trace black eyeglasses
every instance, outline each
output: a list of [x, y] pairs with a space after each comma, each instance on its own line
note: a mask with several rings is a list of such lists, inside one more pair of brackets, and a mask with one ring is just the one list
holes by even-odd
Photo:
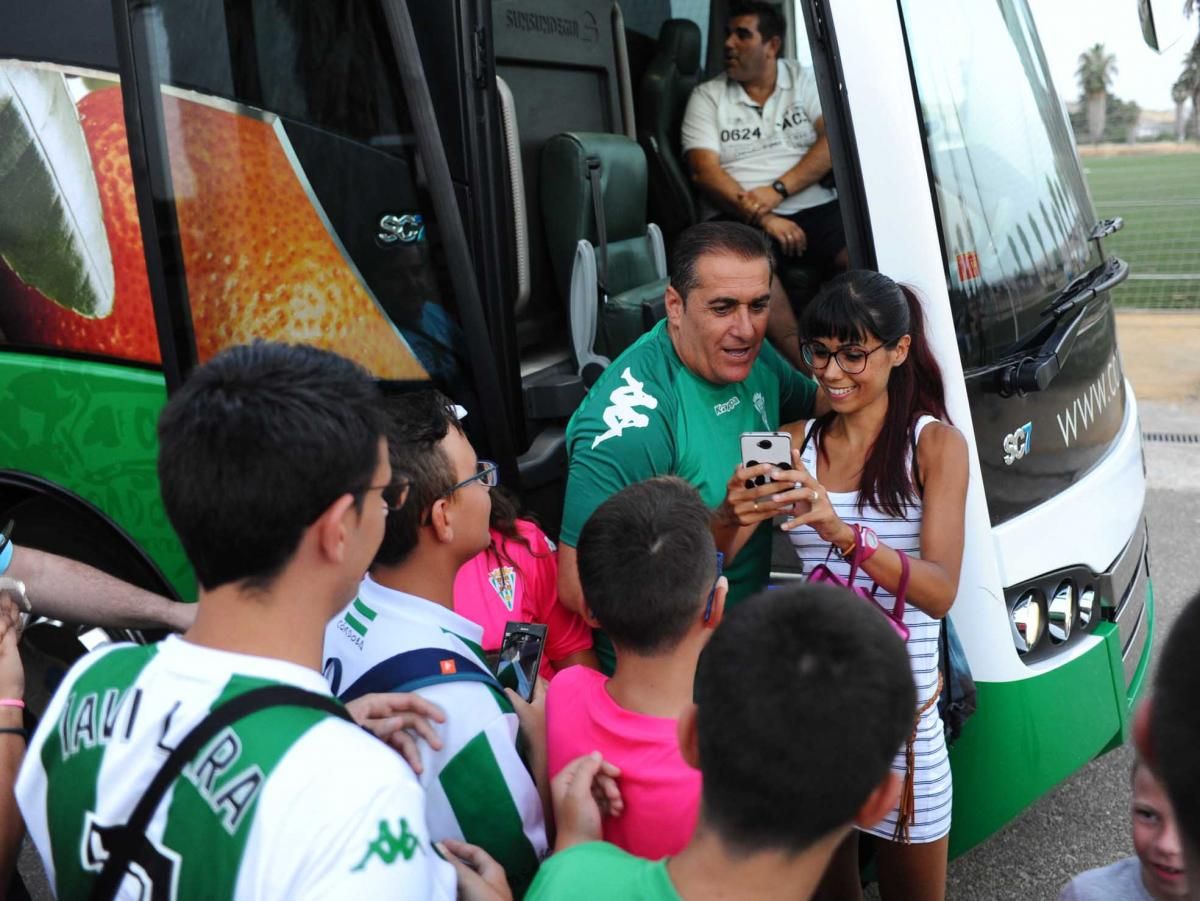
[[867, 365], [867, 359], [871, 354], [889, 345], [882, 343], [869, 351], [856, 346], [844, 346], [835, 351], [831, 351], [823, 344], [817, 341], [804, 342], [801, 348], [803, 359], [813, 370], [821, 370], [827, 367], [831, 359], [835, 360], [840, 369], [847, 374], [858, 374], [864, 371]]
[[498, 465], [492, 461], [478, 460], [476, 465], [477, 471], [474, 475], [455, 484], [445, 491], [443, 496], [447, 496], [472, 483], [477, 481], [489, 489], [498, 485], [499, 481]]

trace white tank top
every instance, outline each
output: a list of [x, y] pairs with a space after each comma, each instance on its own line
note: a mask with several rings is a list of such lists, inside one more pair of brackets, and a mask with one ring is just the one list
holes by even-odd
[[[914, 746], [916, 777], [916, 814], [911, 827], [911, 841], [919, 843], [933, 841], [947, 833], [950, 825], [951, 779], [941, 720], [936, 702], [922, 716]], [[829, 492], [829, 498], [837, 515], [845, 522], [871, 527], [882, 542], [919, 560], [922, 505], [919, 497], [905, 506], [903, 518], [894, 518], [869, 504], [858, 510], [859, 491]], [[910, 632], [907, 648], [916, 689], [918, 710], [936, 692], [938, 679], [940, 622], [909, 603], [905, 605], [904, 621]], [[811, 527], [802, 526], [788, 534], [806, 574], [822, 562], [844, 580], [849, 574], [849, 567]], [[815, 441], [809, 439], [800, 458], [808, 470], [821, 482]], [[879, 825], [866, 831], [885, 838], [891, 838], [896, 818], [894, 809]], [[880, 587], [876, 593], [877, 602], [890, 612], [895, 602], [894, 594]], [[925, 427], [937, 419], [925, 414], [915, 423], [913, 447]], [[872, 578], [860, 569], [854, 584], [869, 590], [873, 583]], [[905, 766], [902, 752], [898, 754], [892, 768], [899, 774], [904, 774]], [[912, 472], [911, 446], [905, 459]], [[806, 429], [806, 439], [814, 424], [810, 421]]]

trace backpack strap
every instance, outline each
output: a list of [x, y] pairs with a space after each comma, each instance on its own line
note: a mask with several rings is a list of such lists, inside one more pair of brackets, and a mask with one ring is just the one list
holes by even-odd
[[287, 685], [271, 685], [247, 691], [218, 706], [199, 722], [173, 749], [138, 802], [126, 823], [111, 830], [106, 845], [108, 856], [90, 894], [91, 901], [108, 901], [114, 897], [152, 818], [166, 791], [179, 776], [188, 762], [221, 730], [251, 714], [271, 707], [290, 706], [317, 709], [352, 723], [352, 719], [344, 706], [328, 696]]
[[437, 684], [456, 682], [478, 682], [486, 684], [503, 694], [503, 689], [497, 678], [476, 661], [462, 654], [443, 648], [423, 648], [400, 653], [382, 661], [364, 673], [338, 697], [344, 704], [370, 693], [411, 691]]

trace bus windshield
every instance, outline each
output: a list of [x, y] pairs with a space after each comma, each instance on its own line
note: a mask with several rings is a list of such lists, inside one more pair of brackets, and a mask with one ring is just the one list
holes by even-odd
[[1053, 87], [1026, 0], [967, 0], [949, 5], [902, 0], [901, 6], [917, 93], [921, 107], [950, 294], [965, 369], [992, 363], [1040, 327], [1046, 299], [1099, 261], [1087, 238], [1096, 218], [1076, 158], [1066, 114]]

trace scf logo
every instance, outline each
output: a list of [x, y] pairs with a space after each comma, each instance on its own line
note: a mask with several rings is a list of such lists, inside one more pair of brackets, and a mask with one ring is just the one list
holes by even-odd
[[1003, 440], [1004, 459], [1005, 465], [1011, 465], [1031, 452], [1031, 445], [1032, 423], [1028, 422], [1010, 434], [1006, 435]]

